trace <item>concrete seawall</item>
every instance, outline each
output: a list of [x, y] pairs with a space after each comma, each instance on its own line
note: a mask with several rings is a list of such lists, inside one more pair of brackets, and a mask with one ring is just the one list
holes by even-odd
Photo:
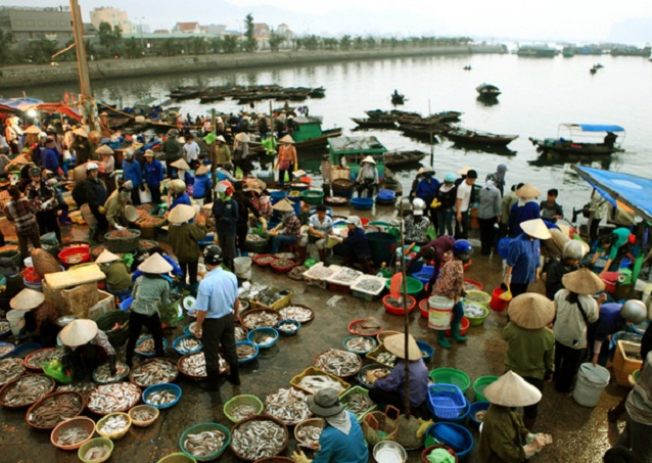
[[[254, 68], [279, 65], [310, 64], [325, 62], [348, 61], [407, 57], [447, 55], [461, 55], [479, 53], [505, 53], [501, 45], [472, 45], [470, 46], [447, 46], [418, 48], [408, 47], [368, 50], [344, 51], [291, 51], [250, 53], [195, 55], [168, 57], [154, 57], [138, 59], [104, 60], [88, 62], [91, 79], [95, 80], [179, 73], [185, 73], [190, 70], [203, 71]], [[29, 65], [3, 66], [0, 70], [0, 88], [27, 88], [36, 85], [59, 84], [77, 82], [77, 71], [75, 62], [64, 62], [55, 66], [47, 65]]]

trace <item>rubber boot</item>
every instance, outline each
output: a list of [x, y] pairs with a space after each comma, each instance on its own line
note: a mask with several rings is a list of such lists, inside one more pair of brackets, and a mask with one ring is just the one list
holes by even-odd
[[450, 349], [451, 347], [450, 341], [446, 338], [445, 331], [438, 331], [438, 342], [440, 346], [441, 347], [445, 349]]
[[460, 343], [464, 343], [468, 340], [466, 336], [462, 336], [460, 332], [460, 321], [456, 321], [451, 323], [451, 331], [452, 337], [456, 342]]

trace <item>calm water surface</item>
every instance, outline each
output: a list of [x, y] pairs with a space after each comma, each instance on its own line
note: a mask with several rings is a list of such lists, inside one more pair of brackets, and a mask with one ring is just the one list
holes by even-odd
[[[569, 208], [583, 204], [588, 198], [589, 188], [570, 168], [570, 163], [543, 164], [527, 137], [557, 137], [558, 124], [564, 122], [610, 123], [623, 125], [627, 131], [624, 143], [626, 152], [613, 155], [610, 162], [588, 162], [594, 166], [649, 176], [651, 147], [648, 142], [652, 133], [650, 111], [652, 100], [652, 63], [642, 58], [583, 57], [544, 59], [526, 59], [511, 55], [477, 55], [461, 57], [439, 57], [392, 59], [254, 70], [216, 72], [93, 82], [96, 95], [103, 100], [127, 105], [146, 97], [165, 98], [169, 89], [178, 85], [262, 84], [275, 83], [282, 85], [321, 86], [326, 87], [326, 99], [306, 101], [312, 115], [323, 116], [324, 128], [342, 126], [348, 135], [355, 126], [349, 117], [363, 117], [365, 109], [391, 109], [389, 95], [394, 88], [407, 95], [408, 101], [401, 109], [424, 113], [451, 110], [463, 111], [461, 126], [500, 133], [521, 135], [509, 146], [517, 154], [508, 156], [459, 149], [445, 139], [434, 147], [434, 166], [438, 178], [467, 164], [479, 170], [481, 179], [503, 161], [508, 165], [508, 184], [529, 180], [543, 190], [554, 187], [561, 190], [560, 201]], [[419, 149], [430, 152], [430, 145], [402, 136], [398, 131], [371, 131], [390, 149]], [[475, 87], [484, 81], [500, 86], [503, 93], [497, 105], [487, 107], [476, 100]], [[183, 112], [206, 113], [212, 108], [225, 112], [242, 109], [231, 101], [200, 105], [198, 99], [181, 102]], [[46, 99], [59, 99], [63, 91], [75, 88], [59, 86], [25, 89], [29, 95]], [[400, 171], [399, 176], [406, 187], [411, 180], [413, 171]], [[595, 75], [589, 74], [589, 68], [598, 61], [606, 66]], [[269, 103], [263, 102], [256, 105], [256, 111], [269, 111]], [[462, 71], [465, 64], [473, 65], [470, 72]]]

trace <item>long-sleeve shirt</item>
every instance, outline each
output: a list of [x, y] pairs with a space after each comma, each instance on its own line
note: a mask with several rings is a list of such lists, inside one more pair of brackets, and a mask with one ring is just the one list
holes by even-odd
[[365, 163], [360, 167], [356, 181], [361, 182], [370, 181], [376, 184], [379, 182], [379, 178], [378, 171], [375, 165], [369, 163]]
[[175, 161], [181, 158], [182, 154], [182, 146], [175, 137], [170, 137], [163, 143], [161, 148], [165, 156], [166, 163], [170, 163]]
[[106, 188], [103, 182], [98, 179], [94, 179], [89, 177], [83, 183], [83, 193], [85, 201], [92, 207], [99, 206], [103, 206], [107, 198], [106, 193]]
[[59, 156], [57, 150], [53, 148], [47, 148], [42, 152], [42, 156], [41, 163], [42, 167], [51, 171], [57, 175], [59, 168]]
[[103, 264], [101, 267], [102, 272], [106, 275], [106, 280], [107, 288], [112, 291], [119, 292], [128, 290], [132, 285], [131, 277], [126, 265], [123, 261], [119, 260], [107, 264]]
[[105, 210], [105, 215], [109, 225], [115, 227], [116, 224], [120, 224], [123, 222], [122, 218], [125, 205], [131, 200], [118, 190], [114, 190], [104, 204]]
[[[423, 405], [427, 396], [429, 379], [428, 370], [422, 359], [409, 363], [408, 367], [409, 371], [409, 381], [408, 390], [411, 406], [418, 407]], [[389, 375], [376, 381], [373, 386], [387, 392], [397, 392], [402, 398], [404, 393], [405, 364], [405, 360], [399, 360], [394, 367]]]
[[[554, 300], [557, 314], [553, 329], [556, 341], [565, 346], [575, 349], [583, 349], [587, 347], [587, 333], [588, 327], [580, 310], [584, 311], [589, 324], [598, 320], [599, 315], [599, 311], [597, 303], [591, 296], [585, 295], [579, 295], [578, 303], [572, 303], [567, 300], [569, 293], [568, 289], [561, 289], [555, 296]], [[581, 304], [581, 309], [578, 305]]]
[[522, 205], [517, 203], [512, 206], [509, 215], [509, 231], [511, 236], [515, 236], [523, 232], [520, 227], [520, 223], [533, 219], [540, 218], [540, 209], [538, 204], [534, 201], [529, 201]]
[[545, 285], [547, 297], [552, 300], [557, 292], [558, 291], [563, 288], [562, 277], [566, 274], [579, 269], [579, 265], [571, 265], [567, 264], [562, 261], [555, 259], [550, 262], [545, 268], [546, 278]]
[[208, 192], [212, 189], [212, 183], [209, 174], [203, 174], [195, 177], [193, 187], [193, 198], [197, 199], [206, 197]]
[[8, 219], [14, 222], [18, 233], [34, 230], [33, 229], [38, 227], [35, 213], [36, 211], [36, 205], [25, 198], [20, 198], [17, 200], [13, 200], [8, 203], [5, 209], [5, 213]]
[[652, 426], [652, 353], [648, 353], [644, 361], [640, 376], [637, 382], [627, 398], [626, 405], [626, 409], [629, 417], [636, 422], [648, 426]]
[[452, 259], [444, 264], [437, 279], [433, 290], [433, 294], [440, 295], [452, 300], [456, 300], [461, 297], [464, 287], [464, 273], [462, 260], [457, 259]]
[[539, 379], [544, 379], [546, 372], [552, 372], [554, 369], [554, 353], [555, 339], [552, 330], [546, 327], [534, 330], [521, 328], [512, 322], [510, 322], [503, 328], [502, 335], [508, 345], [505, 362], [506, 370], [512, 370], [521, 376]]
[[236, 201], [232, 199], [228, 199], [225, 201], [221, 200], [217, 200], [213, 203], [213, 207], [212, 211], [216, 221], [216, 227], [218, 234], [236, 235], [236, 227], [239, 215], [238, 205]]
[[518, 199], [515, 192], [511, 191], [503, 197], [501, 203], [501, 223], [504, 225], [508, 225], [510, 218], [510, 213], [513, 206], [517, 203]]
[[226, 144], [216, 145], [215, 152], [216, 165], [222, 165], [231, 163], [232, 159], [231, 149]]
[[201, 254], [201, 250], [198, 243], [206, 234], [206, 228], [193, 224], [186, 223], [177, 225], [170, 225], [169, 230], [169, 242], [175, 255], [180, 262], [196, 262]]
[[143, 315], [150, 316], [160, 312], [160, 308], [168, 305], [169, 301], [170, 289], [169, 284], [164, 278], [151, 278], [144, 276], [140, 276], [135, 282], [132, 292], [133, 301], [130, 310]]
[[369, 453], [367, 444], [363, 433], [361, 427], [356, 418], [351, 412], [347, 412], [351, 423], [351, 428], [348, 435], [329, 425], [326, 426], [322, 432], [319, 439], [319, 449], [314, 456], [313, 463], [367, 463], [369, 459]]
[[132, 182], [134, 188], [138, 188], [142, 184], [143, 180], [142, 175], [142, 168], [139, 162], [133, 159], [131, 160], [123, 160], [122, 165], [124, 180]]
[[524, 425], [520, 414], [516, 411], [506, 407], [491, 405], [486, 414], [483, 423], [483, 428], [480, 437], [479, 451], [480, 457], [479, 461], [483, 463], [522, 463], [526, 461], [526, 457], [523, 448], [526, 444], [526, 440], [528, 432]]
[[169, 210], [171, 211], [175, 207], [179, 205], [192, 205], [192, 203], [187, 193], [183, 191], [183, 193], [175, 197], [174, 198], [170, 206]]
[[144, 176], [143, 176], [147, 185], [158, 186], [163, 179], [163, 167], [160, 161], [153, 159], [151, 163], [146, 161], [143, 167]]
[[535, 280], [536, 276], [536, 270], [540, 264], [540, 242], [536, 239], [530, 239], [526, 234], [521, 234], [513, 239], [511, 243], [506, 261], [507, 265], [512, 268], [511, 281], [518, 284], [528, 284]]
[[437, 195], [440, 185], [439, 181], [434, 178], [423, 178], [417, 185], [415, 192], [415, 196], [421, 199], [425, 202], [427, 207], [429, 207], [433, 200]]
[[352, 231], [350, 231], [343, 243], [350, 251], [352, 251], [357, 258], [367, 258], [371, 256], [371, 252], [368, 240], [364, 231], [362, 228], [357, 227]]
[[500, 191], [494, 186], [484, 186], [479, 192], [478, 219], [492, 219], [499, 216], [501, 213], [501, 202]]

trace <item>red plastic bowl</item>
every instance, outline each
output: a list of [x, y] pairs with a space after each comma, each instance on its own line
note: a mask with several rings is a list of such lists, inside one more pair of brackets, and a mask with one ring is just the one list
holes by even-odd
[[273, 263], [275, 259], [273, 255], [269, 254], [258, 254], [252, 258], [253, 262], [257, 265], [262, 267], [269, 266]]
[[90, 261], [91, 255], [90, 250], [90, 246], [86, 244], [79, 245], [71, 246], [65, 248], [58, 253], [58, 259], [66, 266], [71, 266]]
[[[354, 335], [365, 336], [371, 337], [376, 335], [382, 331], [382, 328], [379, 323], [377, 320], [367, 318], [365, 319], [359, 319], [353, 320], [349, 323], [347, 328], [349, 332]], [[378, 323], [378, 325], [374, 326], [374, 330], [364, 331], [360, 331], [356, 330], [356, 326], [361, 324], [365, 322], [370, 323]]]
[[27, 267], [21, 271], [21, 274], [24, 280], [29, 283], [37, 283], [41, 282], [41, 277], [36, 271], [34, 267]]
[[273, 261], [270, 265], [274, 272], [279, 273], [287, 273], [295, 267], [297, 266], [297, 262], [293, 261], [289, 261], [289, 262], [286, 266], [277, 265], [278, 259]]
[[429, 305], [428, 300], [427, 298], [420, 301], [419, 301], [418, 305], [421, 315], [423, 318], [428, 319], [429, 315]]
[[[460, 334], [463, 336], [467, 334], [470, 327], [470, 322], [467, 317], [463, 316], [461, 320], [460, 329]], [[451, 331], [447, 330], [445, 334], [449, 337], [451, 336]]]
[[[403, 306], [398, 307], [393, 305], [388, 300], [392, 298], [390, 294], [383, 296], [382, 301], [385, 308], [386, 312], [395, 315], [404, 315], [404, 311]], [[407, 310], [410, 314], [416, 307], [417, 302], [416, 298], [410, 295], [407, 295]]]

